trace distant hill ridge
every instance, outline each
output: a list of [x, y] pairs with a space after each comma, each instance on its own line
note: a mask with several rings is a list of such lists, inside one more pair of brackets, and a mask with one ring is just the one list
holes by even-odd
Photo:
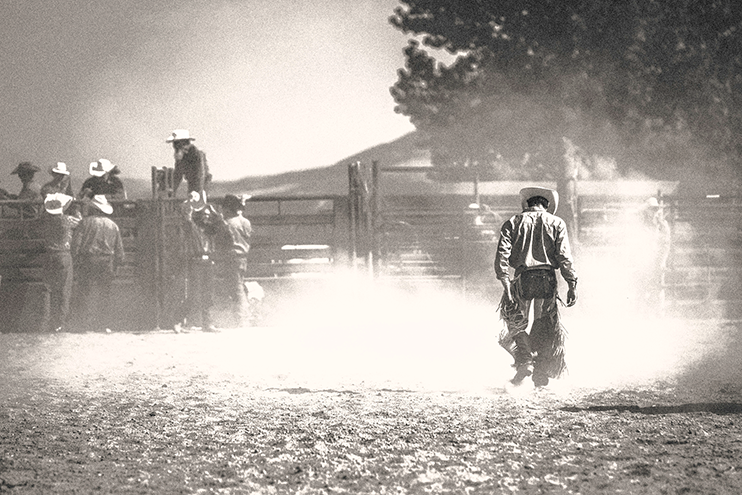
[[[215, 179], [210, 188], [211, 197], [222, 197], [226, 194], [248, 194], [254, 196], [291, 196], [346, 195], [348, 191], [348, 164], [358, 161], [368, 166], [376, 160], [382, 168], [430, 166], [430, 154], [418, 132], [413, 131], [393, 141], [374, 146], [328, 166], [280, 173], [273, 175], [249, 176], [233, 181], [220, 181], [218, 164], [214, 164], [211, 169]], [[632, 180], [579, 182], [578, 193], [589, 195], [651, 195], [660, 190], [665, 194], [689, 194], [694, 195], [714, 193], [730, 194], [736, 191], [732, 185], [717, 181], [713, 183], [694, 177], [683, 180], [680, 176], [680, 182], [651, 180]], [[431, 180], [423, 173], [382, 173], [380, 179], [381, 187], [386, 194], [408, 194], [413, 191], [417, 194], [474, 194], [473, 183], [443, 183]], [[130, 199], [147, 199], [151, 197], [151, 183], [145, 179], [124, 178]], [[511, 191], [517, 191], [524, 183], [502, 181], [479, 183], [479, 194], [506, 194]], [[541, 181], [540, 185], [556, 187], [551, 183]], [[182, 183], [181, 192], [186, 187]]]
[[[219, 197], [226, 194], [275, 195], [344, 195], [348, 193], [348, 164], [358, 161], [364, 164], [369, 164], [373, 161], [377, 161], [383, 166], [426, 166], [430, 164], [429, 151], [418, 146], [419, 136], [413, 131], [393, 141], [377, 145], [328, 166], [309, 169], [285, 172], [273, 175], [249, 176], [233, 181], [220, 181], [218, 166], [213, 164], [211, 172], [215, 176], [210, 189], [211, 196]], [[151, 197], [151, 183], [145, 179], [125, 178], [129, 199], [146, 199]], [[181, 188], [186, 187], [182, 183]]]

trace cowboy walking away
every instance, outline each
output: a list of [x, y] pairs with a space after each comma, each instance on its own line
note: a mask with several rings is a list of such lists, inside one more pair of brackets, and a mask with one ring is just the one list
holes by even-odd
[[556, 270], [560, 271], [561, 275], [568, 284], [567, 306], [573, 306], [577, 299], [577, 276], [575, 271], [565, 222], [555, 215], [558, 204], [558, 195], [556, 191], [541, 187], [527, 187], [520, 191], [522, 212], [512, 217], [502, 225], [494, 265], [496, 275], [502, 284], [504, 290], [500, 305], [500, 315], [505, 324], [499, 342], [513, 357], [516, 373], [510, 382], [519, 386], [529, 375], [537, 387], [547, 386], [550, 378], [559, 378], [566, 370], [564, 347], [566, 333], [559, 316]]

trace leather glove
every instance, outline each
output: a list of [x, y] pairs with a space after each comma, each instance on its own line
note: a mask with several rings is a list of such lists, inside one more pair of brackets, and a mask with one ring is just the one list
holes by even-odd
[[577, 300], [576, 281], [568, 283], [568, 288], [566, 306], [569, 307], [573, 306]]

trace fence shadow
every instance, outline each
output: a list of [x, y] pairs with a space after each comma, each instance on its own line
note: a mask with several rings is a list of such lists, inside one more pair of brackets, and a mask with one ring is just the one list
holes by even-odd
[[649, 415], [705, 412], [722, 415], [727, 414], [738, 414], [742, 413], [742, 403], [729, 403], [703, 402], [701, 403], [689, 403], [677, 405], [663, 406], [656, 406], [618, 405], [606, 405], [582, 407], [571, 406], [560, 408], [560, 410], [568, 412], [605, 412], [609, 411], [639, 413]]

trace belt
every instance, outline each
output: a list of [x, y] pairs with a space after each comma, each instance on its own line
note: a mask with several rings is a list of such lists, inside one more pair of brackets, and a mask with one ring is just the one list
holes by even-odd
[[547, 265], [538, 265], [540, 266], [528, 267], [523, 270], [524, 271], [530, 271], [543, 270], [547, 270], [551, 271], [555, 270], [553, 266]]
[[519, 276], [527, 272], [533, 273], [534, 272], [544, 272], [546, 273], [555, 271], [555, 268], [550, 265], [537, 265], [539, 266], [527, 267], [523, 267], [516, 270], [516, 276]]

